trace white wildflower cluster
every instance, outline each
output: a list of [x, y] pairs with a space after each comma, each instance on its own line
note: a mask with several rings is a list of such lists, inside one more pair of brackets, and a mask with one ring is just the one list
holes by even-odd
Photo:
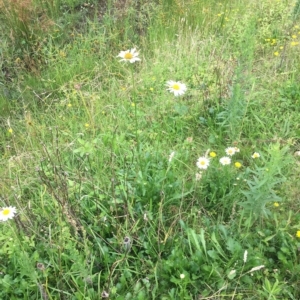
[[240, 149], [236, 147], [229, 147], [225, 149], [225, 154], [226, 152], [227, 156], [221, 157], [219, 161], [220, 163], [221, 164], [225, 166], [225, 165], [229, 165], [231, 164], [231, 160], [230, 156], [231, 157], [236, 153], [240, 152]]
[[[179, 81], [170, 80], [166, 82], [167, 90], [175, 96], [175, 97], [184, 95], [187, 90], [187, 85]], [[125, 62], [134, 63], [142, 60], [139, 57], [139, 53], [136, 48], [132, 48], [121, 52], [116, 56], [121, 58], [120, 62]], [[234, 147], [230, 146], [225, 149], [226, 156], [224, 156], [219, 159], [219, 163], [224, 166], [231, 164], [233, 155], [241, 151], [238, 147]], [[208, 158], [208, 153], [211, 158], [214, 158], [217, 154], [208, 150], [204, 156], [199, 157], [196, 163], [197, 167], [201, 170], [205, 170], [209, 167], [210, 163], [210, 158]], [[175, 153], [173, 150], [169, 156], [169, 163], [173, 160]], [[259, 158], [260, 156], [259, 152], [254, 152], [251, 158]], [[236, 168], [241, 168], [243, 165], [239, 162], [235, 162], [234, 164]], [[200, 180], [202, 176], [202, 172], [196, 174], [196, 180]]]

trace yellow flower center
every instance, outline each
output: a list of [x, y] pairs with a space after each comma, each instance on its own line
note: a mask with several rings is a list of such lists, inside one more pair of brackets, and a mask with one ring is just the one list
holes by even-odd
[[4, 209], [2, 212], [3, 215], [9, 215], [10, 211], [9, 209]]
[[124, 58], [129, 60], [133, 58], [133, 55], [131, 53], [127, 52], [126, 54], [125, 52]]
[[177, 84], [175, 84], [171, 87], [175, 90], [180, 90], [180, 86]]
[[201, 166], [202, 165], [205, 165], [205, 161], [200, 161]]

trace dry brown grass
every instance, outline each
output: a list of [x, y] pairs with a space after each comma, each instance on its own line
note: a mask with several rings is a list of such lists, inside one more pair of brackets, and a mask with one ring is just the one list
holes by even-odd
[[[43, 41], [42, 37], [47, 33], [53, 29], [55, 23], [51, 19], [43, 8], [36, 6], [33, 0], [0, 0], [0, 11], [1, 19], [3, 23], [3, 27], [6, 32], [6, 36], [15, 47], [22, 50], [18, 55], [18, 56], [15, 60], [15, 70], [26, 69], [31, 71], [34, 73], [38, 73], [39, 67], [42, 64], [40, 55], [41, 45]], [[23, 50], [23, 45], [25, 46]]]
[[[54, 23], [41, 8], [36, 7], [32, 0], [0, 0], [0, 10], [3, 16], [6, 23], [9, 24], [10, 30], [10, 35], [11, 39], [16, 39], [18, 34], [22, 34], [24, 36], [30, 32], [30, 33], [34, 34], [40, 31], [47, 32], [54, 24]], [[27, 30], [29, 32], [24, 32]]]
[[28, 22], [29, 22], [32, 16], [35, 12], [34, 6], [33, 5], [32, 0], [0, 0], [0, 7], [1, 11], [5, 13], [7, 15], [13, 16], [18, 18], [18, 21], [27, 23]]

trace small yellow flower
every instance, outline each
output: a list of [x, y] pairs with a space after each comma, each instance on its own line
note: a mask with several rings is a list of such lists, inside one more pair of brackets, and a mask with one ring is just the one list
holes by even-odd
[[133, 101], [131, 104], [132, 107], [135, 107], [135, 103]]
[[275, 56], [279, 56], [279, 52], [277, 51], [275, 52], [274, 53]]
[[209, 153], [210, 157], [214, 158], [215, 157], [218, 155], [216, 153], [212, 151], [212, 152]]
[[291, 46], [295, 46], [299, 44], [299, 42], [293, 42], [295, 41], [291, 42]]
[[277, 202], [276, 201], [273, 205], [275, 206], [273, 207], [279, 207], [281, 205]]
[[270, 40], [269, 38], [264, 40], [267, 42], [271, 41]]
[[85, 123], [85, 127], [87, 128], [91, 126], [87, 123]]
[[72, 107], [72, 104], [70, 103], [68, 103], [67, 107]]
[[300, 27], [297, 25], [294, 26], [295, 30], [296, 29]]
[[63, 58], [67, 57], [66, 56], [66, 53], [63, 51], [59, 51], [59, 55]]
[[150, 90], [151, 91], [155, 90], [151, 87]]
[[297, 237], [300, 238], [300, 230], [298, 230], [296, 234]]
[[242, 166], [243, 165], [239, 162], [235, 162], [235, 164], [234, 164], [236, 168], [241, 168]]
[[282, 46], [280, 46], [279, 49], [281, 50], [285, 47]]
[[12, 128], [9, 128], [8, 131], [11, 135], [13, 132]]
[[292, 35], [292, 38], [295, 39], [297, 38], [297, 35]]

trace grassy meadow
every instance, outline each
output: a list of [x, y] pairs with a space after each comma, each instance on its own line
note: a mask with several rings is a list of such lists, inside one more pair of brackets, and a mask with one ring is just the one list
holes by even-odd
[[[89, 0], [0, 0], [0, 152], [0, 300], [28, 299], [32, 300], [161, 299], [209, 299], [300, 300], [300, 168], [300, 0]], [[131, 63], [132, 53], [139, 59]]]

